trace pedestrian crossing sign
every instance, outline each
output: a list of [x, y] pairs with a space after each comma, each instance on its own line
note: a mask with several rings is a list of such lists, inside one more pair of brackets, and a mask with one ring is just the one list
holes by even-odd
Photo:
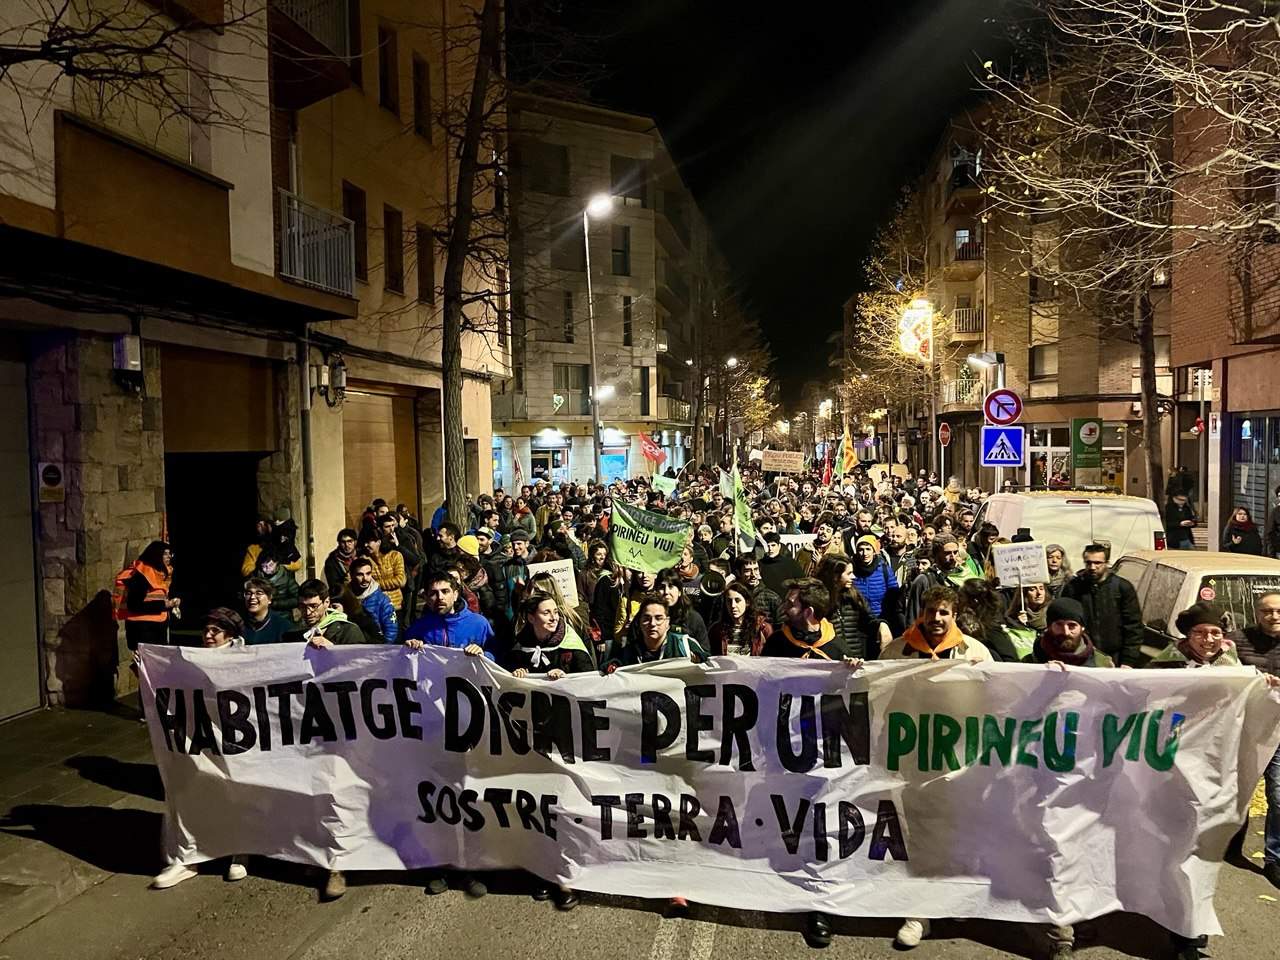
[[1011, 467], [1022, 466], [1024, 462], [1025, 428], [1021, 426], [1002, 426], [984, 425], [981, 429], [981, 442], [982, 458], [981, 463], [983, 467]]

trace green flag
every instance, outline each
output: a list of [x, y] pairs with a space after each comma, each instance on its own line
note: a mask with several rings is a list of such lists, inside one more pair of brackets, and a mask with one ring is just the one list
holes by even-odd
[[752, 511], [744, 490], [740, 474], [735, 463], [732, 473], [735, 525], [737, 529], [740, 541], [745, 540], [754, 543], [757, 535], [752, 518]]
[[677, 489], [677, 481], [673, 478], [668, 478], [660, 474], [655, 473], [651, 478], [651, 484], [654, 490], [662, 493], [666, 496], [670, 496]]
[[610, 550], [616, 562], [628, 569], [654, 573], [678, 564], [684, 547], [692, 535], [692, 524], [630, 505], [614, 499], [610, 523]]

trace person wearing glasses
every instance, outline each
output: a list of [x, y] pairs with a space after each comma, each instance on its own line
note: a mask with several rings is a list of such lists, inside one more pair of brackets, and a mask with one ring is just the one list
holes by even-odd
[[640, 600], [637, 613], [631, 623], [626, 642], [606, 665], [603, 672], [609, 675], [620, 667], [673, 658], [688, 659], [695, 663], [704, 663], [710, 656], [697, 640], [673, 627], [670, 604], [663, 592], [648, 593]]
[[245, 610], [243, 636], [246, 644], [252, 645], [283, 642], [286, 633], [295, 629], [294, 623], [278, 611], [272, 610], [271, 605], [274, 594], [273, 586], [265, 579], [254, 577], [245, 582], [242, 594], [243, 606]]

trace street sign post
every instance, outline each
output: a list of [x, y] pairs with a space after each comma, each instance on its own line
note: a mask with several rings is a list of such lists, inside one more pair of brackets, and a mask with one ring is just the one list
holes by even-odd
[[1007, 426], [1017, 422], [1021, 417], [1023, 410], [1022, 398], [1012, 390], [1004, 388], [999, 388], [988, 393], [983, 404], [984, 415], [987, 422], [999, 426]]
[[999, 468], [1008, 467], [1020, 467], [1024, 464], [1025, 441], [1025, 428], [1020, 426], [996, 426], [984, 424], [981, 429], [981, 466]]
[[940, 444], [944, 447], [948, 446], [951, 440], [952, 432], [948, 423], [944, 422], [938, 426], [938, 439]]

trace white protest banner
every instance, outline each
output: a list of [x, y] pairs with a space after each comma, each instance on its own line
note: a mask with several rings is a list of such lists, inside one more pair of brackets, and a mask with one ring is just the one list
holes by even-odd
[[1212, 902], [1222, 853], [1246, 814], [1253, 788], [1280, 740], [1280, 698], [1253, 669], [1117, 670], [913, 660], [873, 662], [855, 675], [844, 664], [759, 658], [717, 658], [704, 666], [680, 659], [599, 675], [517, 679], [486, 660], [440, 648], [273, 645], [212, 650], [142, 645], [140, 672], [145, 713], [166, 796], [165, 851], [179, 863], [249, 853], [342, 870], [393, 870], [445, 865], [474, 870], [521, 868], [580, 890], [655, 899], [676, 896], [729, 908], [780, 912], [817, 910], [847, 916], [987, 918], [1012, 922], [1066, 924], [1117, 911], [1137, 913], [1185, 936], [1220, 933]]
[[544, 572], [552, 575], [562, 595], [571, 607], [576, 607], [578, 603], [577, 583], [572, 560], [567, 558], [559, 560], [528, 564], [530, 577]]
[[801, 451], [790, 451], [766, 449], [762, 451], [761, 469], [767, 472], [784, 472], [797, 473], [804, 472], [805, 466], [805, 454]]
[[996, 575], [1003, 587], [1042, 583], [1047, 584], [1050, 578], [1047, 568], [1046, 549], [1044, 544], [1025, 542], [1026, 543], [993, 544], [991, 548], [991, 556]]
[[816, 538], [815, 534], [780, 534], [779, 539], [782, 546], [789, 551], [794, 558], [801, 549], [811, 549]]

